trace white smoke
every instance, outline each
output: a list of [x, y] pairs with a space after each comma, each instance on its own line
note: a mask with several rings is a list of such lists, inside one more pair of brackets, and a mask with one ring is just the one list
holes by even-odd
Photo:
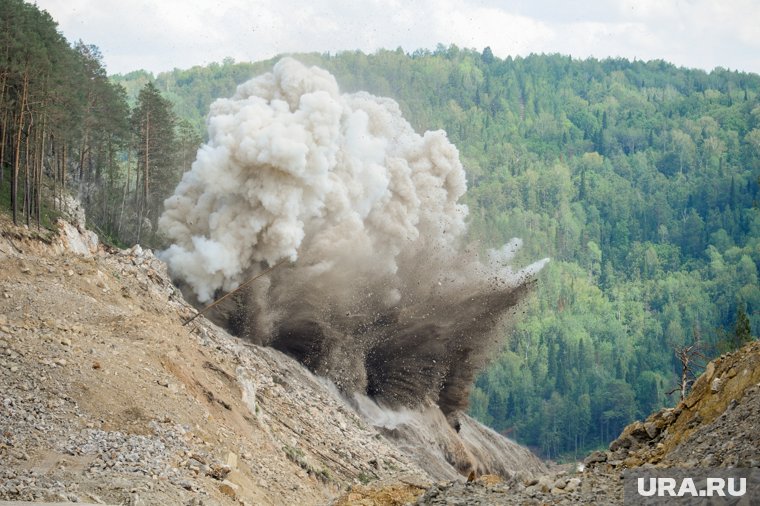
[[372, 258], [372, 268], [376, 273], [394, 274], [399, 253], [424, 248], [449, 248], [463, 231], [467, 208], [457, 202], [466, 190], [465, 175], [456, 150], [441, 130], [418, 135], [403, 118], [396, 102], [364, 93], [340, 95], [335, 78], [317, 67], [307, 68], [292, 58], [284, 58], [269, 73], [239, 86], [233, 98], [214, 101], [208, 120], [209, 138], [175, 192], [165, 203], [166, 210], [160, 221], [160, 229], [174, 243], [162, 255], [172, 273], [188, 282], [202, 303], [211, 300], [217, 289], [235, 289], [253, 265], [264, 260], [271, 265], [284, 258], [306, 257], [313, 272], [366, 265], [362, 260]]
[[487, 358], [499, 318], [518, 303], [527, 283], [544, 263], [540, 262], [515, 273], [509, 265], [520, 242], [515, 240], [489, 255], [489, 262], [481, 263], [476, 253], [461, 247], [468, 208], [459, 201], [466, 191], [466, 177], [457, 150], [441, 130], [418, 135], [402, 116], [397, 102], [365, 93], [341, 94], [333, 75], [285, 57], [268, 73], [240, 85], [232, 98], [215, 101], [208, 116], [208, 141], [166, 205], [158, 227], [173, 244], [161, 254], [173, 276], [189, 286], [202, 304], [216, 297], [218, 290], [231, 291], [260, 270], [283, 259], [291, 260], [236, 298], [237, 307], [229, 310], [228, 323], [238, 325], [238, 333], [289, 352], [319, 374], [330, 377], [339, 388], [382, 397], [390, 404], [429, 401], [461, 410], [473, 377]]

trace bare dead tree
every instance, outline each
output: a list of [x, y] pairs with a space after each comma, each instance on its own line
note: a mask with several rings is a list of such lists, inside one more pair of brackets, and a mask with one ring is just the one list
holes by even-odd
[[696, 379], [697, 376], [696, 371], [704, 368], [707, 358], [703, 353], [703, 346], [698, 337], [690, 346], [675, 347], [673, 351], [681, 364], [681, 373], [679, 385], [675, 388], [667, 393], [669, 395], [680, 390], [680, 400], [684, 400], [687, 394], [689, 389]]

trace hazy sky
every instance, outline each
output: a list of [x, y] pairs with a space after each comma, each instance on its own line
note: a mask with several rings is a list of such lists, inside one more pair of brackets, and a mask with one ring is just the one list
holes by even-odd
[[621, 56], [631, 59], [663, 59], [679, 65], [710, 70], [717, 66], [760, 73], [760, 0], [348, 0], [36, 0], [37, 5], [50, 12], [69, 41], [81, 40], [100, 47], [109, 73], [122, 73], [141, 68], [157, 72], [220, 61], [228, 56], [240, 61], [254, 61], [289, 52], [359, 50], [370, 53], [379, 48], [413, 50], [420, 48], [434, 49], [439, 42], [480, 50], [489, 45], [497, 56], [558, 53], [581, 57]]

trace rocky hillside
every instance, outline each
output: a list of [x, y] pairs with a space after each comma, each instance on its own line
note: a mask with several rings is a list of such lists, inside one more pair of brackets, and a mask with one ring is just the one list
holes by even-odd
[[[607, 451], [591, 454], [580, 471], [573, 467], [548, 469], [533, 454], [467, 418], [459, 419], [459, 430], [454, 432], [440, 412], [385, 411], [364, 397], [345, 401], [336, 389], [276, 350], [255, 346], [230, 336], [203, 317], [183, 325], [197, 311], [184, 301], [167, 276], [164, 264], [139, 246], [119, 252], [100, 245], [95, 235], [62, 222], [57, 233], [40, 234], [5, 223], [0, 228], [0, 500], [32, 500], [140, 505], [167, 504], [335, 504], [339, 505], [462, 504], [622, 504], [622, 470], [633, 467], [760, 467], [760, 342], [711, 362], [685, 402], [629, 426]], [[467, 480], [460, 473], [471, 460], [480, 463]]]
[[755, 341], [735, 352], [721, 356], [708, 364], [705, 371], [698, 379], [686, 399], [673, 408], [664, 409], [641, 421], [630, 424], [606, 451], [593, 452], [580, 467], [571, 466], [528, 479], [483, 477], [470, 483], [452, 482], [433, 485], [416, 502], [421, 505], [560, 504], [623, 504], [623, 470], [638, 468], [747, 468], [760, 469], [760, 342]]
[[0, 227], [0, 500], [38, 500], [140, 505], [205, 504], [327, 504], [356, 487], [390, 485], [414, 499], [436, 481], [462, 479], [454, 466], [474, 457], [502, 474], [528, 478], [546, 469], [533, 454], [465, 417], [458, 434], [436, 413], [386, 412], [366, 399], [346, 402], [335, 389], [280, 352], [252, 345], [230, 336], [203, 317], [182, 325], [196, 313], [170, 282], [163, 263], [138, 246], [121, 252], [102, 246], [95, 235], [62, 222], [58, 233], [38, 234], [5, 222]]
[[704, 373], [698, 378], [686, 399], [673, 408], [664, 409], [652, 415], [643, 422], [637, 422], [627, 426], [620, 437], [611, 443], [608, 452], [593, 454], [587, 459], [589, 463], [617, 467], [653, 466], [662, 467], [725, 467], [760, 468], [760, 342], [754, 341], [735, 352], [721, 356], [708, 364]]

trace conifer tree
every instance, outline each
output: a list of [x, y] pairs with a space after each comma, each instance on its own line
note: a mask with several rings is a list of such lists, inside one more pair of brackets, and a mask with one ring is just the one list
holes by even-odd
[[179, 179], [180, 172], [176, 169], [175, 119], [169, 101], [162, 97], [159, 91], [151, 81], [143, 87], [138, 96], [137, 104], [132, 114], [132, 132], [137, 164], [136, 178], [137, 188], [135, 195], [135, 205], [138, 221], [137, 226], [136, 241], [139, 242], [146, 231], [150, 236], [155, 237], [156, 224], [162, 208], [163, 200], [171, 194]]

